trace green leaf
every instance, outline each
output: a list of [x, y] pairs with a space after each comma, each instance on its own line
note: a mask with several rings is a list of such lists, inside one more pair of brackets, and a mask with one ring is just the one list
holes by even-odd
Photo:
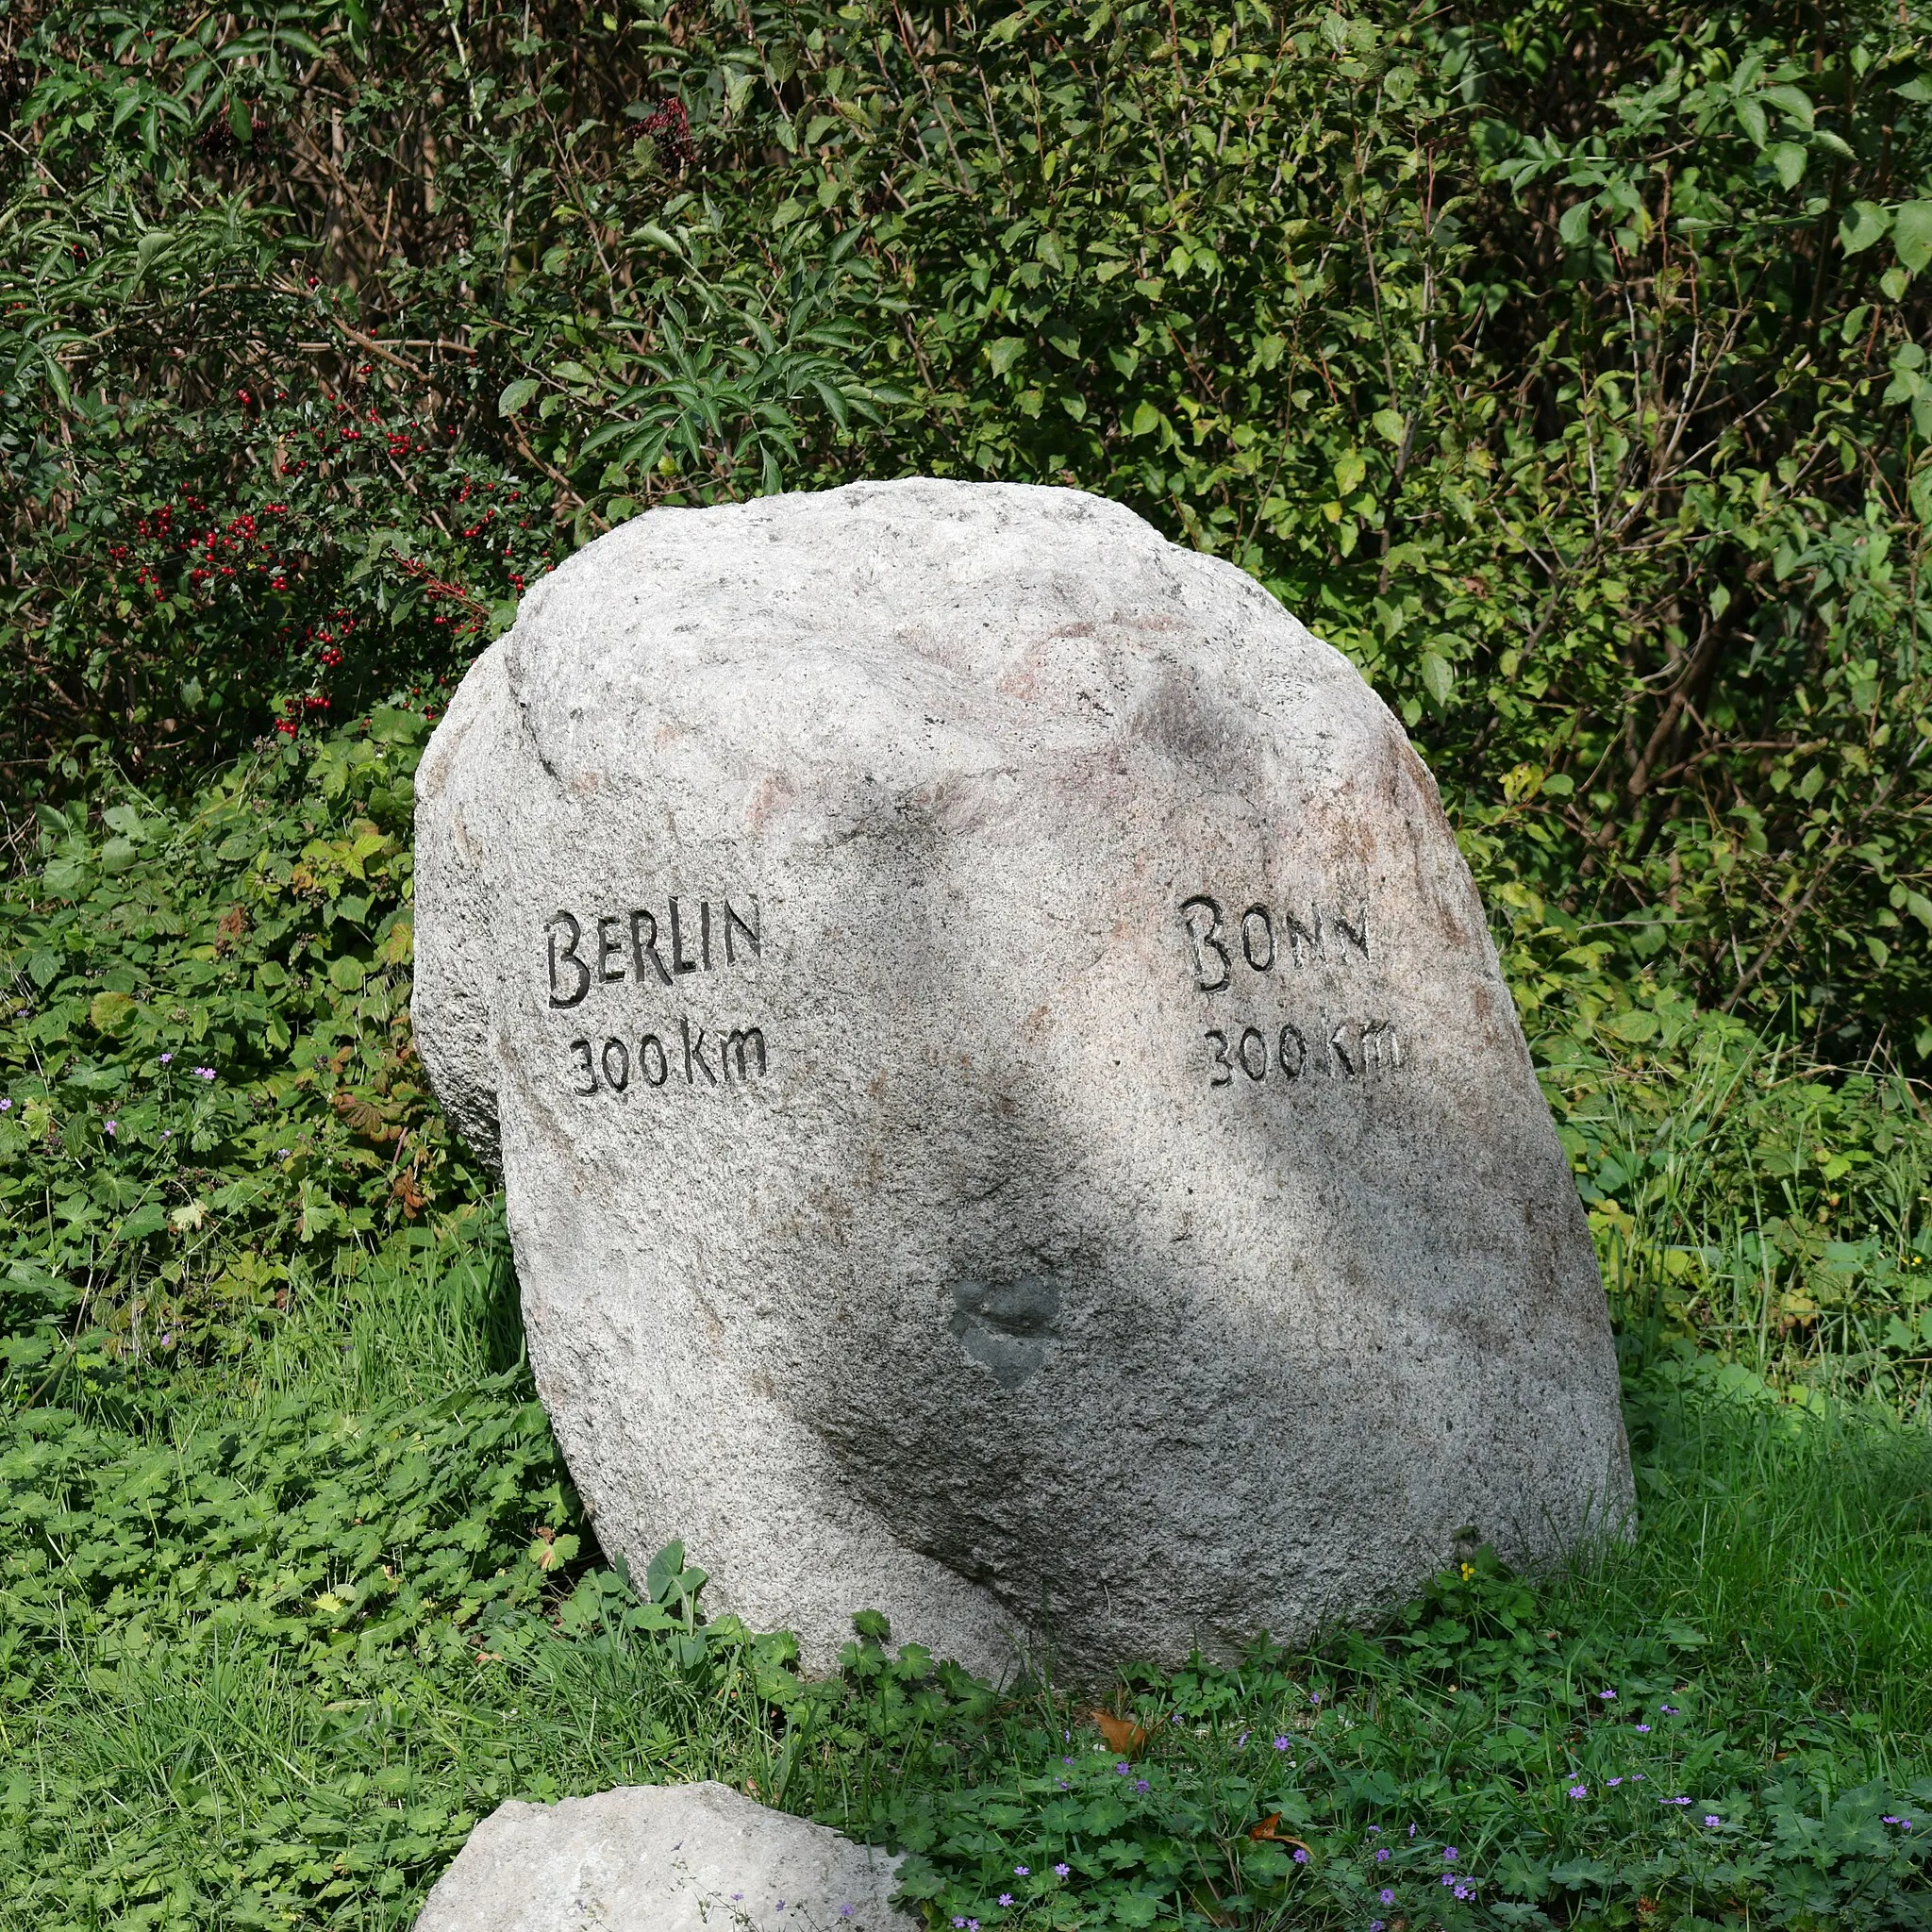
[[109, 1037], [117, 1037], [126, 1031], [139, 1008], [139, 1003], [127, 993], [108, 991], [94, 994], [90, 1006], [90, 1021], [96, 1030]]
[[328, 981], [338, 990], [346, 993], [358, 991], [365, 984], [366, 970], [362, 962], [351, 955], [341, 955], [333, 960], [328, 969]]
[[1424, 685], [1438, 706], [1446, 708], [1453, 689], [1454, 675], [1449, 663], [1436, 652], [1426, 651], [1421, 657], [1419, 668]]
[[1605, 1024], [1605, 1030], [1621, 1040], [1633, 1044], [1641, 1044], [1656, 1037], [1659, 1024], [1657, 1013], [1646, 1009], [1633, 1008], [1617, 1015]]
[[1857, 254], [1874, 244], [1886, 233], [1891, 219], [1887, 210], [1869, 201], [1857, 201], [1841, 219], [1839, 232], [1843, 252], [1848, 256]]
[[681, 1541], [674, 1540], [656, 1552], [647, 1566], [645, 1591], [650, 1600], [660, 1605], [668, 1601], [673, 1593], [675, 1580], [683, 1571], [685, 1553]]
[[1558, 222], [1558, 236], [1565, 246], [1575, 247], [1582, 245], [1588, 238], [1594, 201], [1591, 199], [1574, 203], [1564, 213]]
[[1902, 204], [1893, 217], [1892, 242], [1899, 263], [1915, 275], [1932, 259], [1932, 199], [1920, 199]]
[[1390, 442], [1399, 446], [1406, 433], [1405, 418], [1393, 408], [1385, 408], [1375, 412], [1372, 420], [1374, 429]]
[[1790, 85], [1777, 85], [1763, 90], [1760, 98], [1777, 107], [1805, 131], [1811, 131], [1815, 124], [1815, 113], [1812, 101], [1801, 89]]
[[512, 381], [504, 388], [498, 399], [499, 414], [506, 418], [514, 416], [537, 394], [541, 387], [540, 381], [534, 378], [523, 377]]
[[1788, 190], [1795, 188], [1805, 174], [1807, 158], [1807, 150], [1800, 144], [1790, 142], [1779, 142], [1768, 149], [1768, 156], [1783, 187]]
[[1581, 1890], [1600, 1885], [1611, 1876], [1611, 1866], [1601, 1860], [1579, 1857], [1550, 1868], [1549, 1878], [1557, 1884], [1570, 1890]]
[[1143, 399], [1138, 404], [1129, 425], [1129, 433], [1136, 437], [1147, 435], [1158, 427], [1161, 419], [1159, 413], [1151, 402]]
[[1755, 146], [1761, 148], [1766, 144], [1769, 132], [1768, 118], [1760, 100], [1751, 97], [1738, 99], [1735, 105], [1736, 117], [1742, 130]]
[[987, 354], [994, 375], [1004, 376], [1012, 367], [1025, 346], [1024, 339], [1017, 336], [1008, 336], [995, 340], [988, 345]]
[[1905, 894], [1905, 907], [1928, 931], [1932, 931], [1932, 899], [1914, 890], [1907, 890]]
[[132, 1243], [162, 1231], [167, 1226], [167, 1216], [160, 1203], [144, 1203], [127, 1217], [116, 1231], [114, 1239], [124, 1244]]

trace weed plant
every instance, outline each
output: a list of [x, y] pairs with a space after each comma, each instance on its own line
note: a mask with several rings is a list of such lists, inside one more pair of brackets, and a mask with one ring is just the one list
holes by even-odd
[[979, 1685], [863, 1618], [837, 1677], [802, 1681], [790, 1640], [701, 1617], [702, 1574], [675, 1550], [637, 1580], [595, 1559], [521, 1368], [502, 1238], [411, 1233], [371, 1264], [308, 1281], [273, 1336], [157, 1382], [10, 1415], [1, 1461], [0, 1923], [22, 1926], [404, 1925], [473, 1823], [507, 1796], [545, 1799], [625, 1782], [711, 1776], [911, 1853], [906, 1881], [941, 1925], [1297, 1924], [1904, 1925], [1924, 1923], [1922, 1815], [1932, 1804], [1932, 1443], [1869, 1408], [1798, 1406], [1723, 1380], [1703, 1357], [1667, 1353], [1632, 1382], [1642, 1536], [1531, 1586], [1475, 1551], [1380, 1631], [1065, 1693]]
[[1924, 1427], [1925, 1184], [1932, 1138], [1910, 1083], [1815, 1068], [1641, 979], [1613, 984], [1519, 931], [1505, 949], [1607, 1269], [1626, 1357], [1643, 1525], [1639, 1540], [1531, 1586], [1476, 1551], [1383, 1630], [1065, 1693], [976, 1684], [865, 1619], [833, 1680], [801, 1680], [791, 1640], [702, 1616], [703, 1572], [675, 1550], [640, 1580], [604, 1564], [587, 1532], [522, 1363], [512, 1276], [493, 1200], [429, 1109], [408, 1042], [408, 791], [423, 723], [401, 710], [244, 759], [179, 808], [125, 790], [95, 816], [50, 815], [1, 909], [9, 1001], [0, 1020], [5, 1411], [0, 1444], [0, 1920], [9, 1926], [403, 1925], [475, 1819], [507, 1796], [546, 1798], [629, 1780], [712, 1776], [908, 1851], [909, 1889], [944, 1925], [1298, 1924], [1903, 1925], [1923, 1922], [1920, 1812], [1932, 1804], [1932, 1459]]
[[[29, 1382], [143, 1374], [277, 1332], [280, 1309], [346, 1256], [361, 1269], [396, 1236], [453, 1217], [480, 1241], [491, 1191], [435, 1110], [409, 1039], [413, 778], [426, 727], [418, 713], [382, 707], [342, 729], [242, 758], [178, 807], [120, 783], [85, 808], [43, 812], [21, 868], [0, 889], [0, 1233], [12, 1258], [0, 1279], [0, 1357]], [[1503, 952], [1598, 1240], [1620, 1319], [1653, 1349], [1671, 1334], [1707, 1341], [1748, 1374], [1819, 1393], [1868, 1391], [1907, 1410], [1923, 1404], [1932, 1337], [1925, 1228], [1932, 1141], [1922, 1089], [1877, 1067], [1847, 1074], [1765, 1041], [1741, 1023], [1695, 1010], [1664, 979], [1606, 976], [1599, 949], [1568, 947], [1529, 919], [1503, 935]], [[402, 1345], [366, 1332], [365, 1351]]]
[[174, 791], [270, 728], [304, 738], [391, 693], [431, 708], [533, 580], [584, 541], [639, 510], [908, 474], [1090, 488], [1251, 573], [1352, 658], [1419, 739], [1486, 887], [1632, 972], [1648, 960], [1709, 1005], [1830, 1041], [1830, 1057], [1930, 1058], [1932, 671], [1924, 655], [1932, 424], [1932, 22], [1922, 0], [1707, 7], [1607, 0], [1424, 9], [1372, 0], [1306, 9], [1257, 0], [645, 0], [610, 12], [569, 0], [188, 5], [181, 0], [39, 0], [0, 15], [0, 753], [19, 797], [66, 802], [115, 762]]

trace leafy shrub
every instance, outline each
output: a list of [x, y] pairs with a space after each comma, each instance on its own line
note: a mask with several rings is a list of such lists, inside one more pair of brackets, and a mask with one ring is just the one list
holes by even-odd
[[1297, 14], [1249, 1], [929, 9], [645, 0], [621, 19], [568, 8], [290, 8], [205, 17], [144, 0], [131, 10], [65, 4], [9, 29], [13, 57], [0, 336], [13, 522], [4, 675], [10, 758], [50, 758], [58, 790], [108, 747], [167, 773], [268, 727], [449, 676], [546, 559], [635, 508], [911, 471], [1084, 485], [1251, 569], [1357, 660], [1446, 774], [1465, 841], [1494, 897], [1635, 969], [1649, 959], [1695, 996], [1851, 1049], [1922, 1056], [1932, 898], [1923, 749], [1932, 724], [1920, 641], [1928, 388], [1923, 275], [1932, 245], [1932, 74], [1913, 7], [1707, 11], [1528, 4], [1441, 17], [1374, 6]]
[[[713, 1776], [909, 1852], [908, 1889], [934, 1918], [1019, 1926], [1279, 1923], [1462, 1927], [1709, 1924], [1745, 1908], [1760, 1924], [1903, 1928], [1925, 1923], [1926, 1653], [1923, 1441], [1791, 1415], [1768, 1436], [1736, 1404], [1656, 1389], [1637, 1444], [1652, 1541], [1533, 1586], [1476, 1552], [1377, 1631], [1161, 1674], [1129, 1671], [1100, 1709], [1033, 1684], [994, 1691], [861, 1615], [840, 1673], [811, 1684], [794, 1674], [795, 1645], [701, 1613], [702, 1573], [674, 1545], [639, 1578], [582, 1562], [575, 1506], [523, 1374], [459, 1374], [441, 1393], [342, 1410], [325, 1374], [278, 1394], [242, 1392], [269, 1366], [260, 1345], [205, 1386], [125, 1387], [111, 1405], [8, 1411], [0, 1438], [0, 1724], [22, 1744], [0, 1779], [0, 1924], [408, 1925], [427, 1886], [489, 1807], [645, 1779]], [[1796, 1508], [1780, 1526], [1774, 1557], [1814, 1598], [1822, 1576], [1857, 1589], [1840, 1549], [1815, 1545], [1828, 1497], [1858, 1491], [1860, 1561], [1905, 1565], [1883, 1719], [1845, 1689], [1875, 1680], [1805, 1655], [1802, 1619], [1740, 1625], [1691, 1552], [1686, 1524], [1732, 1524], [1741, 1455]], [[341, 1332], [319, 1301], [289, 1318], [325, 1346]]]
[[10, 1242], [8, 1357], [18, 1374], [58, 1359], [58, 1329], [77, 1323], [105, 1336], [124, 1361], [217, 1341], [286, 1301], [291, 1258], [381, 1236], [434, 1209], [476, 1217], [489, 1196], [435, 1111], [408, 1027], [411, 780], [425, 728], [417, 714], [384, 708], [301, 752], [291, 742], [242, 761], [177, 814], [129, 791], [96, 823], [47, 809], [38, 875], [8, 881], [0, 907], [8, 992], [0, 1030], [0, 1222]]

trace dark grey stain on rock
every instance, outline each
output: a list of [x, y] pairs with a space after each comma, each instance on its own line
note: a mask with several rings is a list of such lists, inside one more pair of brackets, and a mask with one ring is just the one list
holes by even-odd
[[947, 1324], [961, 1340], [966, 1358], [987, 1369], [1003, 1389], [1015, 1390], [1038, 1373], [1043, 1363], [1048, 1342], [1056, 1338], [1061, 1298], [1058, 1286], [1047, 1276], [1031, 1274], [1002, 1283], [961, 1281], [954, 1289], [955, 1310]]

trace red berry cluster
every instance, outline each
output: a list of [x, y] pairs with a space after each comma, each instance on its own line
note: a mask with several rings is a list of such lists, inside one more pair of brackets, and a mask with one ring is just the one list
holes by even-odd
[[[232, 395], [246, 420], [238, 443], [234, 496], [220, 509], [187, 488], [132, 516], [132, 537], [105, 547], [110, 595], [125, 600], [130, 588], [146, 591], [140, 606], [156, 609], [157, 643], [178, 655], [185, 625], [205, 689], [212, 675], [226, 704], [267, 682], [277, 733], [296, 738], [305, 723], [325, 718], [339, 698], [360, 704], [389, 675], [387, 659], [445, 690], [442, 668], [458, 669], [487, 630], [496, 606], [552, 567], [549, 521], [512, 477], [488, 475], [458, 448], [458, 428], [372, 404], [374, 365], [363, 366], [361, 393], [321, 414], [277, 390], [237, 389]], [[387, 527], [417, 530], [412, 555], [369, 551], [369, 532]], [[140, 614], [117, 621], [139, 634], [152, 621]], [[410, 614], [405, 582], [420, 601]]]

